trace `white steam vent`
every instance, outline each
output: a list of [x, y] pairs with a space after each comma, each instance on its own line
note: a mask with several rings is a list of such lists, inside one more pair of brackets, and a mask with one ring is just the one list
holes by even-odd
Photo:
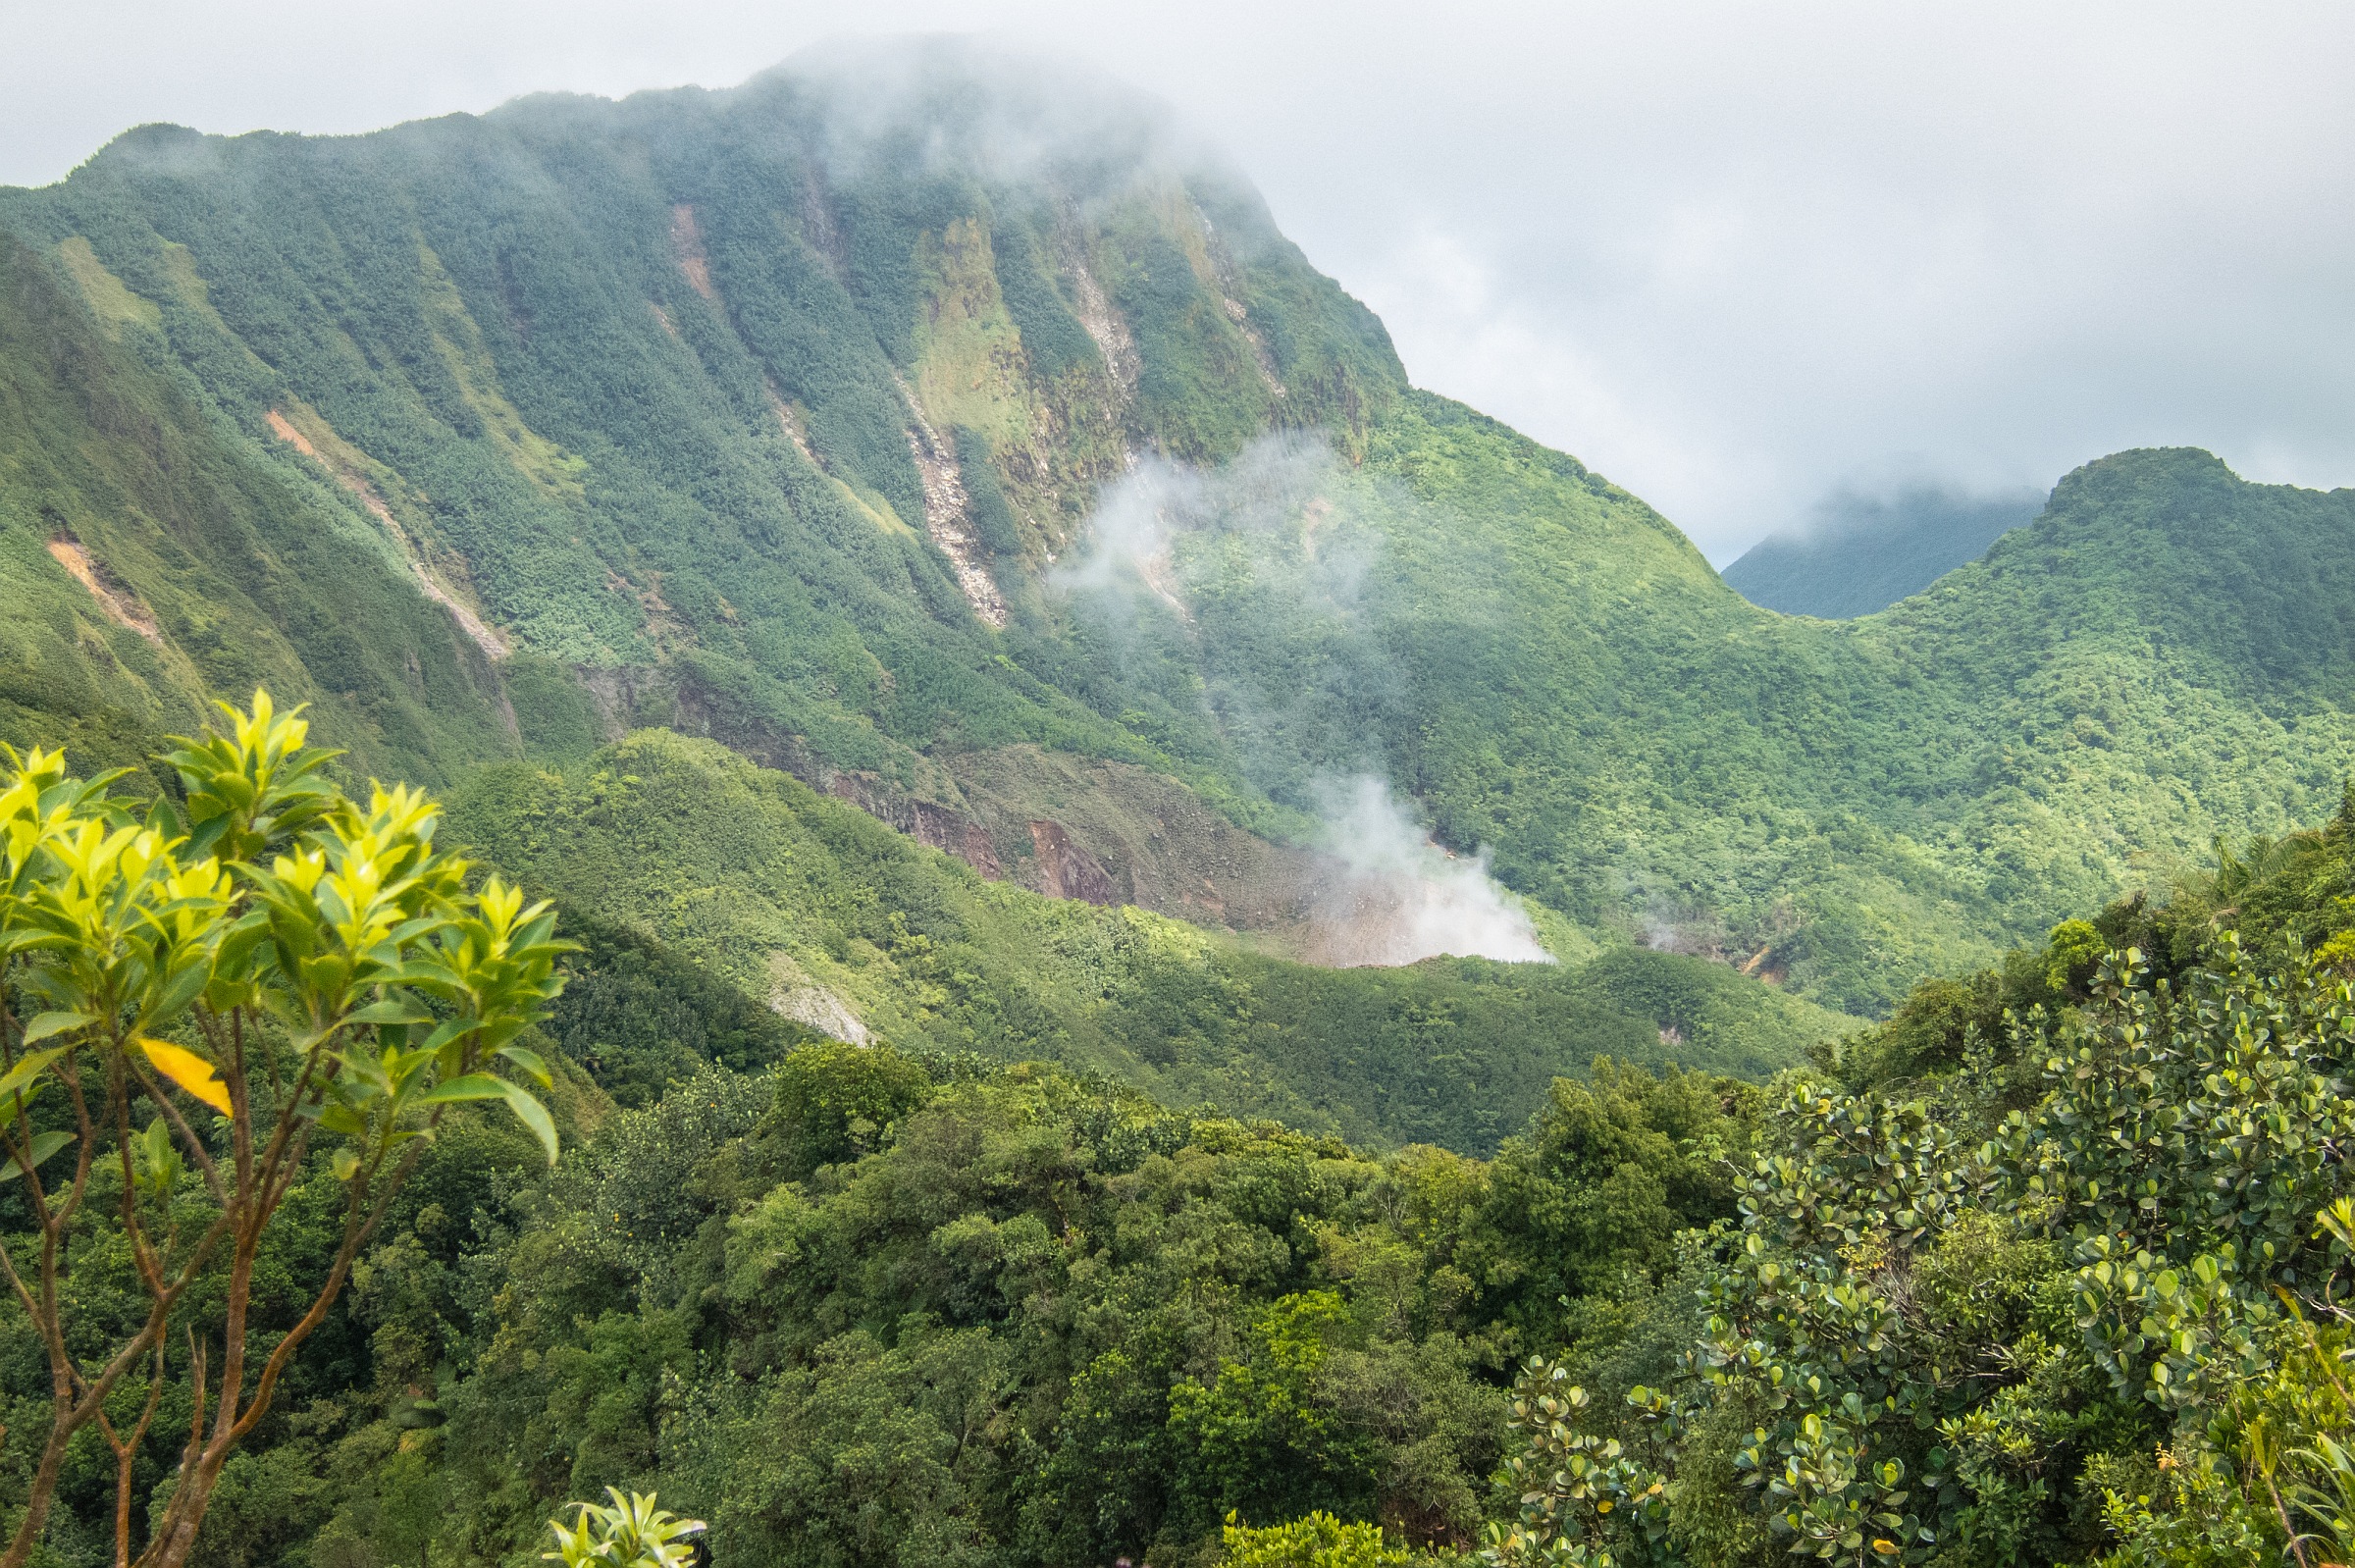
[[1470, 860], [1454, 857], [1432, 843], [1379, 778], [1363, 774], [1326, 790], [1323, 813], [1335, 871], [1318, 898], [1303, 956], [1311, 962], [1336, 967], [1397, 966], [1443, 954], [1516, 962], [1551, 962], [1522, 905], [1490, 876], [1486, 852]]

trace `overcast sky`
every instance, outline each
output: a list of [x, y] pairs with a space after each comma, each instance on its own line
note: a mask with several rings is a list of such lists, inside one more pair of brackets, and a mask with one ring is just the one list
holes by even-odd
[[867, 0], [856, 7], [786, 0], [0, 0], [0, 183], [48, 183], [131, 124], [167, 119], [208, 131], [353, 131], [552, 87], [611, 94], [685, 82], [723, 86], [841, 31], [980, 31], [1092, 61], [1168, 100], [1236, 158], [1312, 259], [1382, 313], [1416, 382], [1464, 399], [1581, 458], [1657, 504], [1721, 563], [1838, 490], [1936, 481], [1978, 490], [2048, 484], [2075, 463], [2126, 445], [2208, 445], [2248, 477], [2329, 488], [2355, 480], [2355, 5], [1670, 4], [1488, 5], [1341, 0], [1110, 4], [1103, 0]]

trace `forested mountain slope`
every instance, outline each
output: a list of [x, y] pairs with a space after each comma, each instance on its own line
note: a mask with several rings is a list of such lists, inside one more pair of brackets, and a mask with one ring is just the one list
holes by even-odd
[[[0, 233], [0, 727], [16, 746], [67, 742], [96, 762], [137, 765], [160, 731], [194, 727], [209, 694], [238, 694], [260, 684], [319, 706], [322, 725], [368, 769], [432, 782], [447, 781], [472, 763], [520, 749], [504, 694], [519, 672], [501, 673], [443, 611], [419, 596], [382, 535], [345, 514], [319, 485], [227, 440], [184, 374], [144, 364], [121, 340], [159, 319], [153, 307], [128, 293], [100, 293], [96, 320], [55, 271], [11, 235]], [[65, 259], [80, 266], [87, 249], [71, 246]]]
[[[1379, 323], [1285, 242], [1249, 189], [1104, 86], [939, 44], [802, 62], [732, 92], [542, 99], [346, 139], [132, 131], [56, 187], [0, 194], [0, 218], [79, 292], [117, 359], [213, 416], [237, 463], [319, 514], [303, 537], [355, 537], [385, 582], [443, 599], [487, 661], [449, 644], [442, 657], [505, 690], [516, 723], [503, 737], [459, 700], [424, 702], [401, 766], [437, 777], [506, 750], [573, 759], [641, 723], [710, 735], [1035, 888], [1081, 882], [1201, 917], [1254, 923], [1222, 866], [1186, 858], [1218, 815], [1260, 835], [1312, 841], [1340, 782], [1369, 773], [1415, 799], [1445, 844], [1493, 847], [1497, 874], [1594, 942], [1640, 940], [1722, 958], [1850, 1011], [1888, 1007], [1915, 975], [1975, 957], [2224, 831], [2275, 830], [2327, 795], [2355, 753], [2341, 699], [2349, 497], [2244, 485], [2198, 453], [2123, 453], [2065, 481], [2046, 514], [1979, 565], [1878, 616], [1833, 626], [1762, 612], [1730, 591], [1668, 521], [1574, 461], [1407, 383]], [[303, 653], [314, 682], [383, 714], [388, 696]], [[18, 554], [41, 572], [37, 501], [16, 499]], [[78, 657], [45, 644], [23, 659], [43, 672]]]
[[[1469, 439], [1436, 423], [1413, 433], [1400, 466], [1428, 497], [1452, 493], [1466, 522], [1400, 620], [1430, 604], [1429, 581], [1451, 583], [1456, 615], [1427, 614], [1414, 732], [1400, 760], [1455, 841], [1497, 844], [1500, 873], [1588, 918], [1604, 918], [1610, 890], [1627, 889], [1674, 927], [1731, 954], [1757, 953], [1858, 1008], [1885, 1005], [1895, 976], [1920, 972], [1997, 930], [2030, 927], [2053, 897], [2082, 907], [2241, 822], [2279, 825], [2330, 792], [2355, 754], [2340, 668], [2350, 653], [2345, 546], [2355, 534], [2355, 495], [2246, 485], [2205, 452], [2124, 452], [2068, 476], [2042, 516], [1978, 564], [1878, 616], [1831, 625], [1759, 613], [1723, 590], [1684, 541], [1614, 511], [1547, 471], [1542, 450]], [[1522, 608], [1510, 617], [1478, 609], [1499, 598]]]

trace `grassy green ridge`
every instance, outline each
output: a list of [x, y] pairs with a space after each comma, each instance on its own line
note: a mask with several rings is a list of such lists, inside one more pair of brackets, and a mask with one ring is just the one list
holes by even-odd
[[[2202, 453], [2122, 453], [2082, 470], [1988, 559], [1877, 615], [1836, 625], [1779, 617], [1741, 601], [1666, 519], [1575, 461], [1406, 382], [1379, 323], [1286, 243], [1240, 182], [1168, 153], [1148, 118], [1117, 105], [1076, 134], [1038, 82], [1011, 84], [951, 44], [911, 52], [891, 90], [808, 63], [729, 92], [541, 99], [347, 139], [131, 132], [56, 187], [0, 193], [0, 224], [30, 239], [125, 349], [184, 384], [286, 489], [329, 503], [391, 571], [399, 550], [269, 423], [276, 415], [369, 484], [413, 549], [528, 655], [507, 676], [524, 749], [578, 757], [618, 724], [677, 723], [821, 781], [851, 770], [914, 798], [960, 809], [958, 757], [1026, 746], [1160, 771], [1255, 832], [1297, 831], [1333, 774], [1375, 770], [1417, 799], [1446, 844], [1492, 847], [1498, 875], [1605, 944], [1644, 939], [1734, 962], [1848, 1012], [1886, 1011], [1916, 976], [1978, 961], [2035, 930], [2048, 908], [2090, 906], [2217, 834], [2278, 831], [2325, 800], [2355, 756], [2343, 701], [2346, 497], [2245, 485]], [[1099, 493], [1142, 453], [1193, 463], [1216, 485], [1264, 469], [1270, 433], [1330, 454], [1246, 526], [1205, 526], [1174, 547], [1182, 613], [1148, 594], [1103, 614], [1059, 574]], [[1003, 630], [975, 612], [930, 525], [913, 429], [955, 444], [979, 556], [1007, 609]], [[421, 775], [495, 754], [463, 697], [416, 707]], [[609, 698], [601, 711], [568, 687], [567, 667]]]
[[[2069, 475], [2043, 515], [1975, 564], [1880, 615], [1835, 625], [1776, 616], [1741, 602], [1671, 527], [1570, 462], [1454, 405], [1416, 395], [1378, 424], [1367, 470], [1401, 482], [1414, 505], [1375, 493], [1359, 502], [1378, 564], [1339, 660], [1318, 659], [1325, 626], [1293, 619], [1230, 677], [1295, 708], [1346, 714], [1332, 731], [1379, 734], [1387, 772], [1411, 782], [1451, 843], [1491, 843], [1505, 881], [1594, 925], [1667, 925], [1691, 944], [1784, 974], [1809, 994], [1858, 1010], [1885, 1009], [1917, 976], [2034, 932], [2049, 907], [2091, 907], [2222, 833], [2279, 830], [2330, 798], [2355, 758], [2355, 718], [2344, 707], [2346, 542], [2355, 532], [2355, 495], [2249, 485], [2201, 451], [2123, 452]], [[1283, 670], [1332, 668], [1315, 697], [1282, 692]], [[1202, 641], [1216, 658], [1233, 645], [1215, 632]]]
[[[1579, 967], [1439, 960], [1398, 970], [1323, 970], [1246, 952], [1230, 939], [1132, 908], [1099, 909], [983, 880], [960, 861], [916, 845], [862, 812], [708, 743], [648, 730], [567, 774], [524, 763], [488, 769], [454, 806], [450, 830], [491, 862], [607, 924], [640, 933], [738, 992], [818, 1019], [817, 993], [904, 1051], [974, 1052], [995, 1060], [1035, 1058], [1119, 1076], [1175, 1105], [1210, 1100], [1237, 1114], [1269, 1115], [1379, 1144], [1425, 1142], [1484, 1152], [1518, 1125], [1555, 1075], [1585, 1072], [1596, 1056], [1765, 1076], [1855, 1022], [1694, 958], [1628, 951]], [[677, 1063], [630, 1068], [631, 1082], [678, 1074]]]
[[2205, 452], [2120, 453], [2066, 479], [2043, 515], [1976, 564], [1881, 615], [1835, 625], [1766, 613], [1733, 596], [1673, 527], [1586, 469], [1456, 404], [1415, 392], [1377, 420], [1362, 469], [1282, 450], [1236, 474], [1176, 552], [1189, 615], [1182, 619], [1143, 592], [1114, 602], [1106, 619], [1132, 621], [1130, 661], [1197, 678], [1230, 732], [1255, 735], [1256, 781], [1278, 800], [1304, 801], [1319, 775], [1369, 765], [1410, 785], [1450, 843], [1492, 845], [1503, 880], [1589, 926], [1716, 954], [1858, 1012], [1887, 1009], [1918, 975], [1984, 956], [2039, 928], [2052, 898], [2090, 908], [2224, 831], [2276, 830], [2329, 796], [2355, 757], [2355, 723], [2342, 707], [2344, 542], [2355, 528], [2355, 495], [2246, 485]]

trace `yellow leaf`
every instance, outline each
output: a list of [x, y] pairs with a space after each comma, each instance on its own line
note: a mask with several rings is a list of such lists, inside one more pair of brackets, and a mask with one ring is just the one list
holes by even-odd
[[232, 1102], [226, 1087], [212, 1065], [199, 1056], [177, 1045], [147, 1037], [138, 1037], [137, 1042], [155, 1068], [187, 1093], [225, 1115], [232, 1114]]

